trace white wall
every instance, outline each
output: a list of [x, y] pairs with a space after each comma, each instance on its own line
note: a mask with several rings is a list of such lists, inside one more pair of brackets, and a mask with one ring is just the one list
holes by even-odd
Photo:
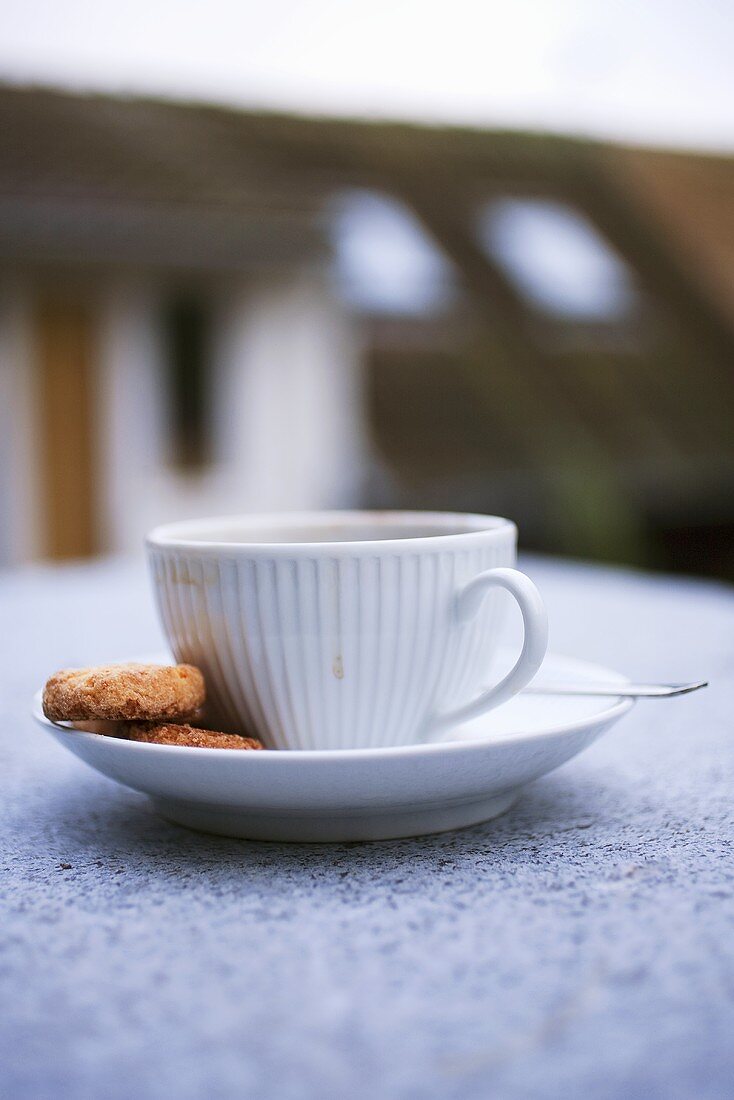
[[98, 333], [98, 362], [96, 403], [99, 413], [97, 424], [97, 451], [100, 462], [98, 501], [101, 517], [102, 538], [105, 549], [115, 551], [137, 550], [155, 507], [154, 485], [163, 457], [160, 360], [162, 353], [157, 286], [134, 278], [130, 283], [120, 282], [112, 286], [101, 296]]
[[102, 463], [100, 502], [106, 548], [113, 551], [138, 550], [145, 531], [155, 524], [191, 516], [243, 511], [333, 507], [355, 503], [366, 458], [361, 379], [361, 356], [354, 323], [334, 297], [322, 272], [304, 272], [224, 289], [214, 305], [215, 337], [212, 353], [216, 461], [200, 474], [185, 474], [167, 465], [165, 443], [166, 421], [161, 365], [161, 312], [163, 288], [140, 281], [116, 284], [104, 297], [100, 320], [99, 447]]
[[[95, 290], [98, 303], [95, 442], [98, 465], [96, 489], [104, 549], [114, 552], [138, 552], [145, 532], [158, 523], [192, 516], [243, 511], [340, 507], [356, 504], [367, 459], [362, 388], [362, 355], [354, 320], [334, 297], [324, 274], [315, 270], [225, 287], [213, 300], [214, 338], [211, 363], [216, 436], [214, 463], [196, 475], [182, 473], [168, 465], [161, 320], [165, 287], [137, 276]], [[16, 279], [0, 285], [0, 566], [40, 557], [39, 447], [32, 334], [33, 286]]]
[[334, 298], [324, 277], [318, 273], [304, 273], [287, 278], [271, 279], [232, 295], [222, 308], [219, 345], [216, 354], [223, 376], [223, 447], [237, 477], [231, 491], [234, 505], [249, 510], [328, 508], [353, 504], [357, 501], [367, 453], [362, 390], [362, 357], [354, 320]]

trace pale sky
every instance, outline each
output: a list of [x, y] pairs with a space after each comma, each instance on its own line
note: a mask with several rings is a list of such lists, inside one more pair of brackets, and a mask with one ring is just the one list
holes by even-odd
[[134, 92], [305, 112], [546, 129], [652, 143], [734, 150], [734, 18], [731, 0], [357, 0], [103, 0], [2, 0], [0, 7], [0, 79], [93, 89]]

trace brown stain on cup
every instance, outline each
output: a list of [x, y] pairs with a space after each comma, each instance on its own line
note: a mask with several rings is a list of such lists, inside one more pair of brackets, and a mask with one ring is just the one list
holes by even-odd
[[[212, 563], [204, 562], [199, 566], [200, 574], [194, 573], [186, 562], [173, 562], [168, 565], [168, 575], [174, 584], [187, 587], [200, 588], [217, 584], [219, 580], [218, 568]], [[157, 583], [164, 584], [167, 578], [165, 567], [156, 566], [155, 579]]]

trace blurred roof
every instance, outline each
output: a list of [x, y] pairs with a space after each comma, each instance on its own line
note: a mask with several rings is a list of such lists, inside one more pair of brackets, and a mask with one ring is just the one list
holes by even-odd
[[[228, 271], [311, 262], [329, 252], [323, 203], [334, 192], [358, 186], [390, 193], [411, 208], [453, 264], [484, 328], [473, 344], [476, 390], [471, 407], [456, 413], [463, 439], [474, 422], [478, 448], [496, 447], [496, 464], [542, 466], [552, 454], [587, 465], [598, 459], [629, 467], [635, 485], [646, 468], [651, 499], [662, 500], [662, 468], [671, 494], [688, 485], [719, 484], [729, 478], [734, 460], [730, 413], [734, 354], [734, 159], [641, 149], [530, 134], [318, 119], [173, 103], [7, 87], [0, 89], [3, 155], [0, 159], [0, 264], [153, 265], [177, 270]], [[594, 353], [561, 354], [541, 329], [531, 303], [478, 238], [475, 218], [483, 203], [510, 195], [547, 198], [583, 213], [627, 265], [646, 304], [644, 338], [631, 356], [597, 343]], [[424, 324], [418, 343], [429, 356], [442, 356], [441, 336]], [[452, 386], [443, 401], [431, 406], [444, 424], [450, 418]], [[468, 329], [461, 317], [453, 322], [464, 340]], [[429, 425], [430, 448], [436, 452], [437, 432]], [[428, 376], [413, 348], [411, 364]], [[398, 417], [401, 446], [405, 447], [404, 417]]]
[[251, 145], [237, 113], [142, 101], [72, 95], [37, 89], [1, 88], [0, 93], [0, 131], [3, 135], [3, 155], [0, 161], [0, 259], [49, 262], [157, 263], [196, 268], [237, 268], [254, 263], [289, 263], [324, 247], [314, 199], [296, 189]]
[[74, 94], [39, 88], [4, 87], [0, 89], [0, 129], [4, 138], [0, 165], [0, 260], [171, 264], [184, 267], [239, 268], [255, 263], [285, 264], [325, 251], [321, 212], [324, 196], [342, 185], [379, 186], [401, 194], [428, 220], [440, 209], [479, 201], [489, 193], [547, 192], [586, 205], [601, 186], [623, 192], [653, 223], [663, 218], [665, 232], [681, 250], [681, 258], [698, 265], [724, 308], [734, 313], [734, 226], [733, 221], [734, 159], [644, 150], [531, 134], [308, 118], [148, 100]]

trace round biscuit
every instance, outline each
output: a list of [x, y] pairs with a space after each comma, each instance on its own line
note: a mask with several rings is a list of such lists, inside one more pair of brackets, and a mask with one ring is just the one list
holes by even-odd
[[132, 723], [127, 730], [127, 736], [129, 740], [154, 744], [192, 747], [258, 750], [263, 747], [259, 740], [252, 738], [210, 730], [197, 728], [187, 724], [159, 723]]
[[47, 681], [43, 694], [43, 711], [51, 721], [80, 721], [95, 720], [118, 721], [155, 721], [192, 718], [205, 699], [204, 679], [199, 669], [190, 665], [167, 666], [130, 663], [78, 669], [65, 669], [58, 672]]

